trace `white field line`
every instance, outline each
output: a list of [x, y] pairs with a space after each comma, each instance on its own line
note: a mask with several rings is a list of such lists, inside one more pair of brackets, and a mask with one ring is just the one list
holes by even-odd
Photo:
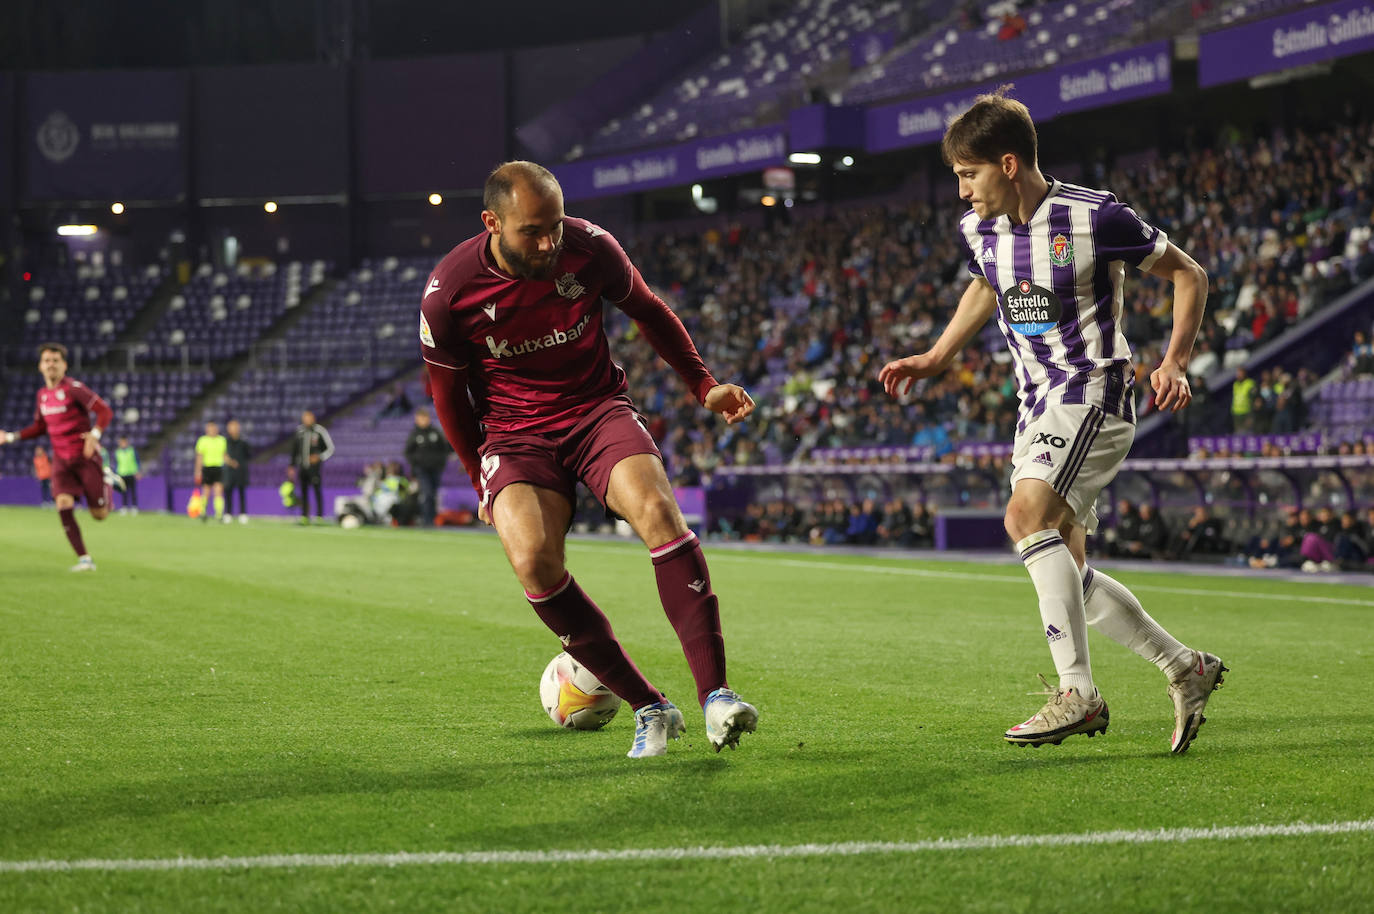
[[1222, 841], [1374, 832], [1374, 819], [1316, 824], [1304, 823], [1148, 830], [1127, 830], [1035, 835], [996, 835], [941, 838], [910, 842], [850, 842], [823, 844], [692, 847], [635, 849], [436, 852], [349, 854], [286, 854], [236, 857], [196, 858], [192, 857], [154, 858], [0, 861], [0, 873], [63, 872], [91, 871], [102, 872], [308, 868], [385, 867], [424, 865], [535, 865], [632, 861], [808, 858], [911, 854], [939, 851], [972, 851], [1008, 848], [1055, 848], [1076, 846], [1174, 844], [1192, 841]]
[[[849, 571], [976, 582], [981, 584], [1000, 583], [1024, 587], [1029, 586], [1029, 579], [1022, 575], [965, 572], [887, 565], [779, 558], [768, 553], [744, 554], [723, 550], [715, 550], [710, 553], [710, 562], [730, 561], [745, 563], [764, 563], [786, 567]], [[1130, 590], [1193, 596], [1264, 600], [1285, 602], [1331, 604], [1374, 607], [1374, 601], [1340, 597], [1286, 594], [1261, 591], [1241, 591], [1213, 589], [1181, 588], [1147, 584], [1132, 583]], [[625, 551], [622, 547], [577, 542], [576, 551]]]

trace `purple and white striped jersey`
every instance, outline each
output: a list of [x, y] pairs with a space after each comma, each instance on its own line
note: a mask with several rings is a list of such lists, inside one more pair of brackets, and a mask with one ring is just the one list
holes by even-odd
[[982, 221], [971, 209], [960, 220], [960, 240], [972, 276], [986, 279], [998, 293], [998, 323], [1014, 358], [1019, 385], [1020, 411], [1018, 431], [1053, 403], [1093, 405], [1133, 423], [1131, 353], [1121, 328], [1125, 263], [1146, 272], [1167, 249], [1166, 233], [1142, 221], [1132, 209], [1118, 202], [1113, 194], [1049, 179], [1049, 192], [1026, 225], [1012, 225], [1007, 216]]

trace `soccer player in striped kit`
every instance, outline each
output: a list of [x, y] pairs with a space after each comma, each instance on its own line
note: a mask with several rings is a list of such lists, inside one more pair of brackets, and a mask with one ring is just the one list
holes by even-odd
[[563, 540], [571, 522], [576, 481], [582, 480], [608, 510], [626, 519], [648, 547], [663, 607], [681, 642], [702, 706], [708, 740], [717, 751], [756, 729], [758, 712], [728, 687], [719, 609], [702, 549], [679, 509], [655, 444], [627, 393], [626, 373], [612, 360], [602, 321], [603, 298], [634, 319], [654, 350], [677, 371], [701, 405], [733, 424], [753, 413], [754, 402], [739, 385], [718, 382], [706, 368], [681, 321], [648, 287], [615, 238], [592, 223], [564, 215], [562, 190], [552, 173], [532, 162], [514, 161], [496, 168], [484, 186], [484, 231], [455, 247], [434, 269], [423, 292], [418, 332], [437, 414], [480, 499], [479, 517], [496, 528], [515, 573], [537, 615], [560, 638], [568, 653], [635, 709], [636, 732], [629, 757], [658, 756], [684, 731], [684, 716], [637, 668], [616, 638], [607, 618], [566, 569]]
[[1009, 347], [1019, 382], [1020, 407], [1005, 525], [1036, 588], [1044, 630], [1060, 680], [1041, 710], [1003, 735], [1010, 744], [1025, 745], [1059, 744], [1067, 735], [1105, 732], [1110, 713], [1092, 678], [1087, 641], [1088, 625], [1157, 665], [1167, 676], [1176, 719], [1170, 750], [1185, 752], [1204, 720], [1203, 709], [1226, 670], [1218, 656], [1186, 647], [1157, 624], [1125, 586], [1085, 564], [1085, 536], [1096, 531], [1095, 500], [1115, 475], [1135, 436], [1131, 354], [1121, 330], [1122, 292], [1126, 266], [1167, 279], [1174, 286], [1173, 329], [1166, 353], [1150, 377], [1157, 408], [1173, 412], [1192, 401], [1186, 373], [1205, 304], [1207, 277], [1203, 267], [1108, 192], [1067, 184], [1041, 174], [1037, 163], [1037, 132], [1026, 106], [1006, 95], [1006, 87], [983, 97], [948, 126], [941, 149], [971, 210], [959, 221], [959, 238], [972, 279], [948, 325], [929, 351], [886, 363], [878, 375], [889, 395], [902, 395], [914, 380], [939, 374], [994, 314]]

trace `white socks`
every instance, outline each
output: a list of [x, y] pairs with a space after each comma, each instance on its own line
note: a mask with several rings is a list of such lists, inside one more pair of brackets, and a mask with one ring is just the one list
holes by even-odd
[[1048, 529], [1034, 533], [1017, 543], [1017, 549], [1036, 589], [1045, 633], [1058, 674], [1060, 689], [1074, 688], [1082, 697], [1091, 699], [1096, 693], [1090, 669], [1084, 601], [1084, 585], [1075, 559], [1057, 530]]
[[[1173, 681], [1192, 669], [1193, 651], [1175, 639], [1147, 614], [1136, 597], [1126, 587], [1105, 574], [1086, 566], [1081, 580], [1087, 624], [1156, 665]], [[1045, 611], [1043, 595], [1041, 603], [1043, 617]]]

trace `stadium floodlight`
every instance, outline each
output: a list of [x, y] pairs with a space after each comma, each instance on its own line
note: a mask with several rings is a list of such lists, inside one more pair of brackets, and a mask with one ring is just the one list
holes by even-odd
[[704, 189], [701, 184], [698, 183], [691, 186], [691, 192], [692, 196], [695, 201], [700, 201], [703, 199]]
[[436, 192], [429, 194], [428, 199], [429, 205], [436, 206], [443, 204], [443, 196]]
[[265, 202], [263, 207], [265, 212], [269, 214], [275, 213], [278, 207], [276, 202], [270, 200]]
[[806, 165], [819, 165], [823, 159], [819, 153], [805, 152], [793, 152], [788, 157], [789, 162], [793, 164]]
[[89, 236], [97, 233], [97, 226], [89, 224], [69, 224], [56, 227], [58, 236]]
[[770, 207], [776, 205], [777, 201], [775, 197], [771, 195], [763, 195], [760, 201], [763, 206]]
[[116, 201], [112, 203], [110, 209], [112, 214], [117, 215], [123, 214], [125, 210], [125, 205], [121, 202]]
[[841, 164], [846, 167], [852, 167], [855, 162], [854, 157], [850, 155], [846, 155], [841, 158]]

